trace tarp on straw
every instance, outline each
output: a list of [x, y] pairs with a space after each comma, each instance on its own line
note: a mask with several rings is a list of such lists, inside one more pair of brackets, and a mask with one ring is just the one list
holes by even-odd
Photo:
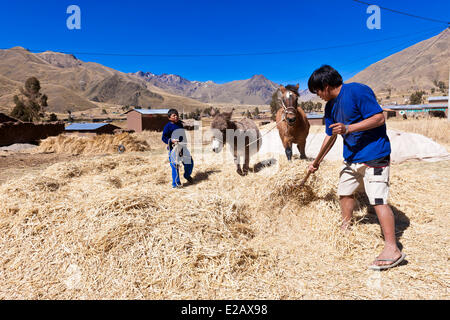
[[[407, 160], [420, 160], [430, 162], [450, 160], [450, 155], [445, 148], [431, 139], [419, 134], [405, 132], [393, 130], [388, 130], [388, 136], [390, 140], [392, 149], [391, 160], [394, 163], [400, 163]], [[263, 137], [262, 147], [259, 154], [272, 153], [285, 154], [278, 131], [275, 129]], [[320, 148], [325, 137], [325, 133], [312, 133], [307, 137], [306, 150], [306, 156], [315, 158], [320, 150]], [[343, 139], [339, 136], [335, 144], [325, 158], [328, 160], [343, 160]], [[295, 146], [293, 150], [293, 154], [300, 154]], [[262, 135], [266, 132], [262, 131]]]

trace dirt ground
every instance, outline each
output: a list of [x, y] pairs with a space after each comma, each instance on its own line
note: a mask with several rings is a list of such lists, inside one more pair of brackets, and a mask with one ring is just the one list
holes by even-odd
[[0, 151], [0, 184], [2, 184], [10, 179], [17, 178], [29, 173], [33, 173], [41, 171], [53, 164], [60, 162], [70, 161], [72, 159], [80, 158], [80, 156], [50, 153], [48, 154], [32, 154], [28, 152], [12, 152]]

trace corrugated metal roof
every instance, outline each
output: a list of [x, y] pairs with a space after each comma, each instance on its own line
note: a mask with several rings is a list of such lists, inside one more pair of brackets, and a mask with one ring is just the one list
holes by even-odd
[[440, 108], [444, 108], [448, 107], [447, 104], [436, 104], [434, 105], [425, 104], [421, 105], [384, 105], [383, 108], [393, 109], [394, 110], [399, 110], [418, 109], [427, 109]]
[[133, 109], [128, 111], [124, 114], [131, 112], [132, 111], [136, 111], [142, 114], [167, 114], [169, 110], [170, 109]]
[[71, 124], [64, 129], [67, 131], [74, 131], [91, 130], [95, 130], [106, 125], [108, 125], [108, 123], [75, 123]]
[[429, 96], [428, 101], [435, 101], [444, 100], [448, 100], [448, 96], [436, 96], [432, 97], [430, 97]]
[[310, 119], [320, 119], [324, 118], [324, 114], [319, 114], [309, 113], [311, 114], [307, 114], [307, 118]]

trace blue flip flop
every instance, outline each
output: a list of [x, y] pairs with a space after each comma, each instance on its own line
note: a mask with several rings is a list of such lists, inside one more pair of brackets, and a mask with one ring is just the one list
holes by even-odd
[[392, 261], [392, 263], [391, 264], [378, 266], [379, 265], [372, 265], [368, 267], [371, 268], [369, 269], [378, 271], [388, 269], [396, 266], [402, 262], [405, 259], [406, 255], [405, 253], [402, 253], [400, 257], [397, 259], [377, 259], [374, 261]]

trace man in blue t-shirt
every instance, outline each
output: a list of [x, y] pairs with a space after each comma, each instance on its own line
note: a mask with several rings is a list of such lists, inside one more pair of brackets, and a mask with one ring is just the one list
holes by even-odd
[[[341, 75], [330, 66], [325, 65], [313, 72], [308, 82], [309, 90], [327, 102], [325, 108], [325, 129], [327, 135], [322, 145], [321, 150], [325, 148], [328, 141], [332, 139], [331, 144], [325, 152], [325, 156], [331, 148], [335, 141], [334, 136], [338, 134], [342, 135], [344, 142], [343, 155], [345, 160], [340, 175], [338, 190], [342, 215], [342, 229], [347, 230], [350, 225], [355, 204], [354, 193], [364, 187], [366, 193], [378, 216], [385, 240], [385, 246], [382, 252], [372, 264], [371, 269], [379, 270], [394, 267], [404, 260], [405, 254], [400, 251], [396, 243], [394, 214], [387, 202], [389, 190], [389, 176], [391, 147], [386, 131], [385, 118], [373, 92], [368, 86], [357, 83], [344, 84]], [[314, 172], [319, 168], [309, 165], [309, 172]]]
[[[172, 188], [178, 188], [183, 187], [180, 180], [178, 160], [182, 162], [184, 169], [184, 177], [189, 183], [193, 183], [193, 179], [191, 176], [193, 169], [193, 160], [187, 148], [187, 143], [186, 134], [182, 123], [179, 119], [179, 115], [177, 109], [169, 109], [168, 114], [169, 122], [164, 126], [162, 137], [162, 141], [168, 145], [167, 149], [169, 150], [169, 160], [172, 171]], [[179, 149], [174, 147], [178, 145]]]

